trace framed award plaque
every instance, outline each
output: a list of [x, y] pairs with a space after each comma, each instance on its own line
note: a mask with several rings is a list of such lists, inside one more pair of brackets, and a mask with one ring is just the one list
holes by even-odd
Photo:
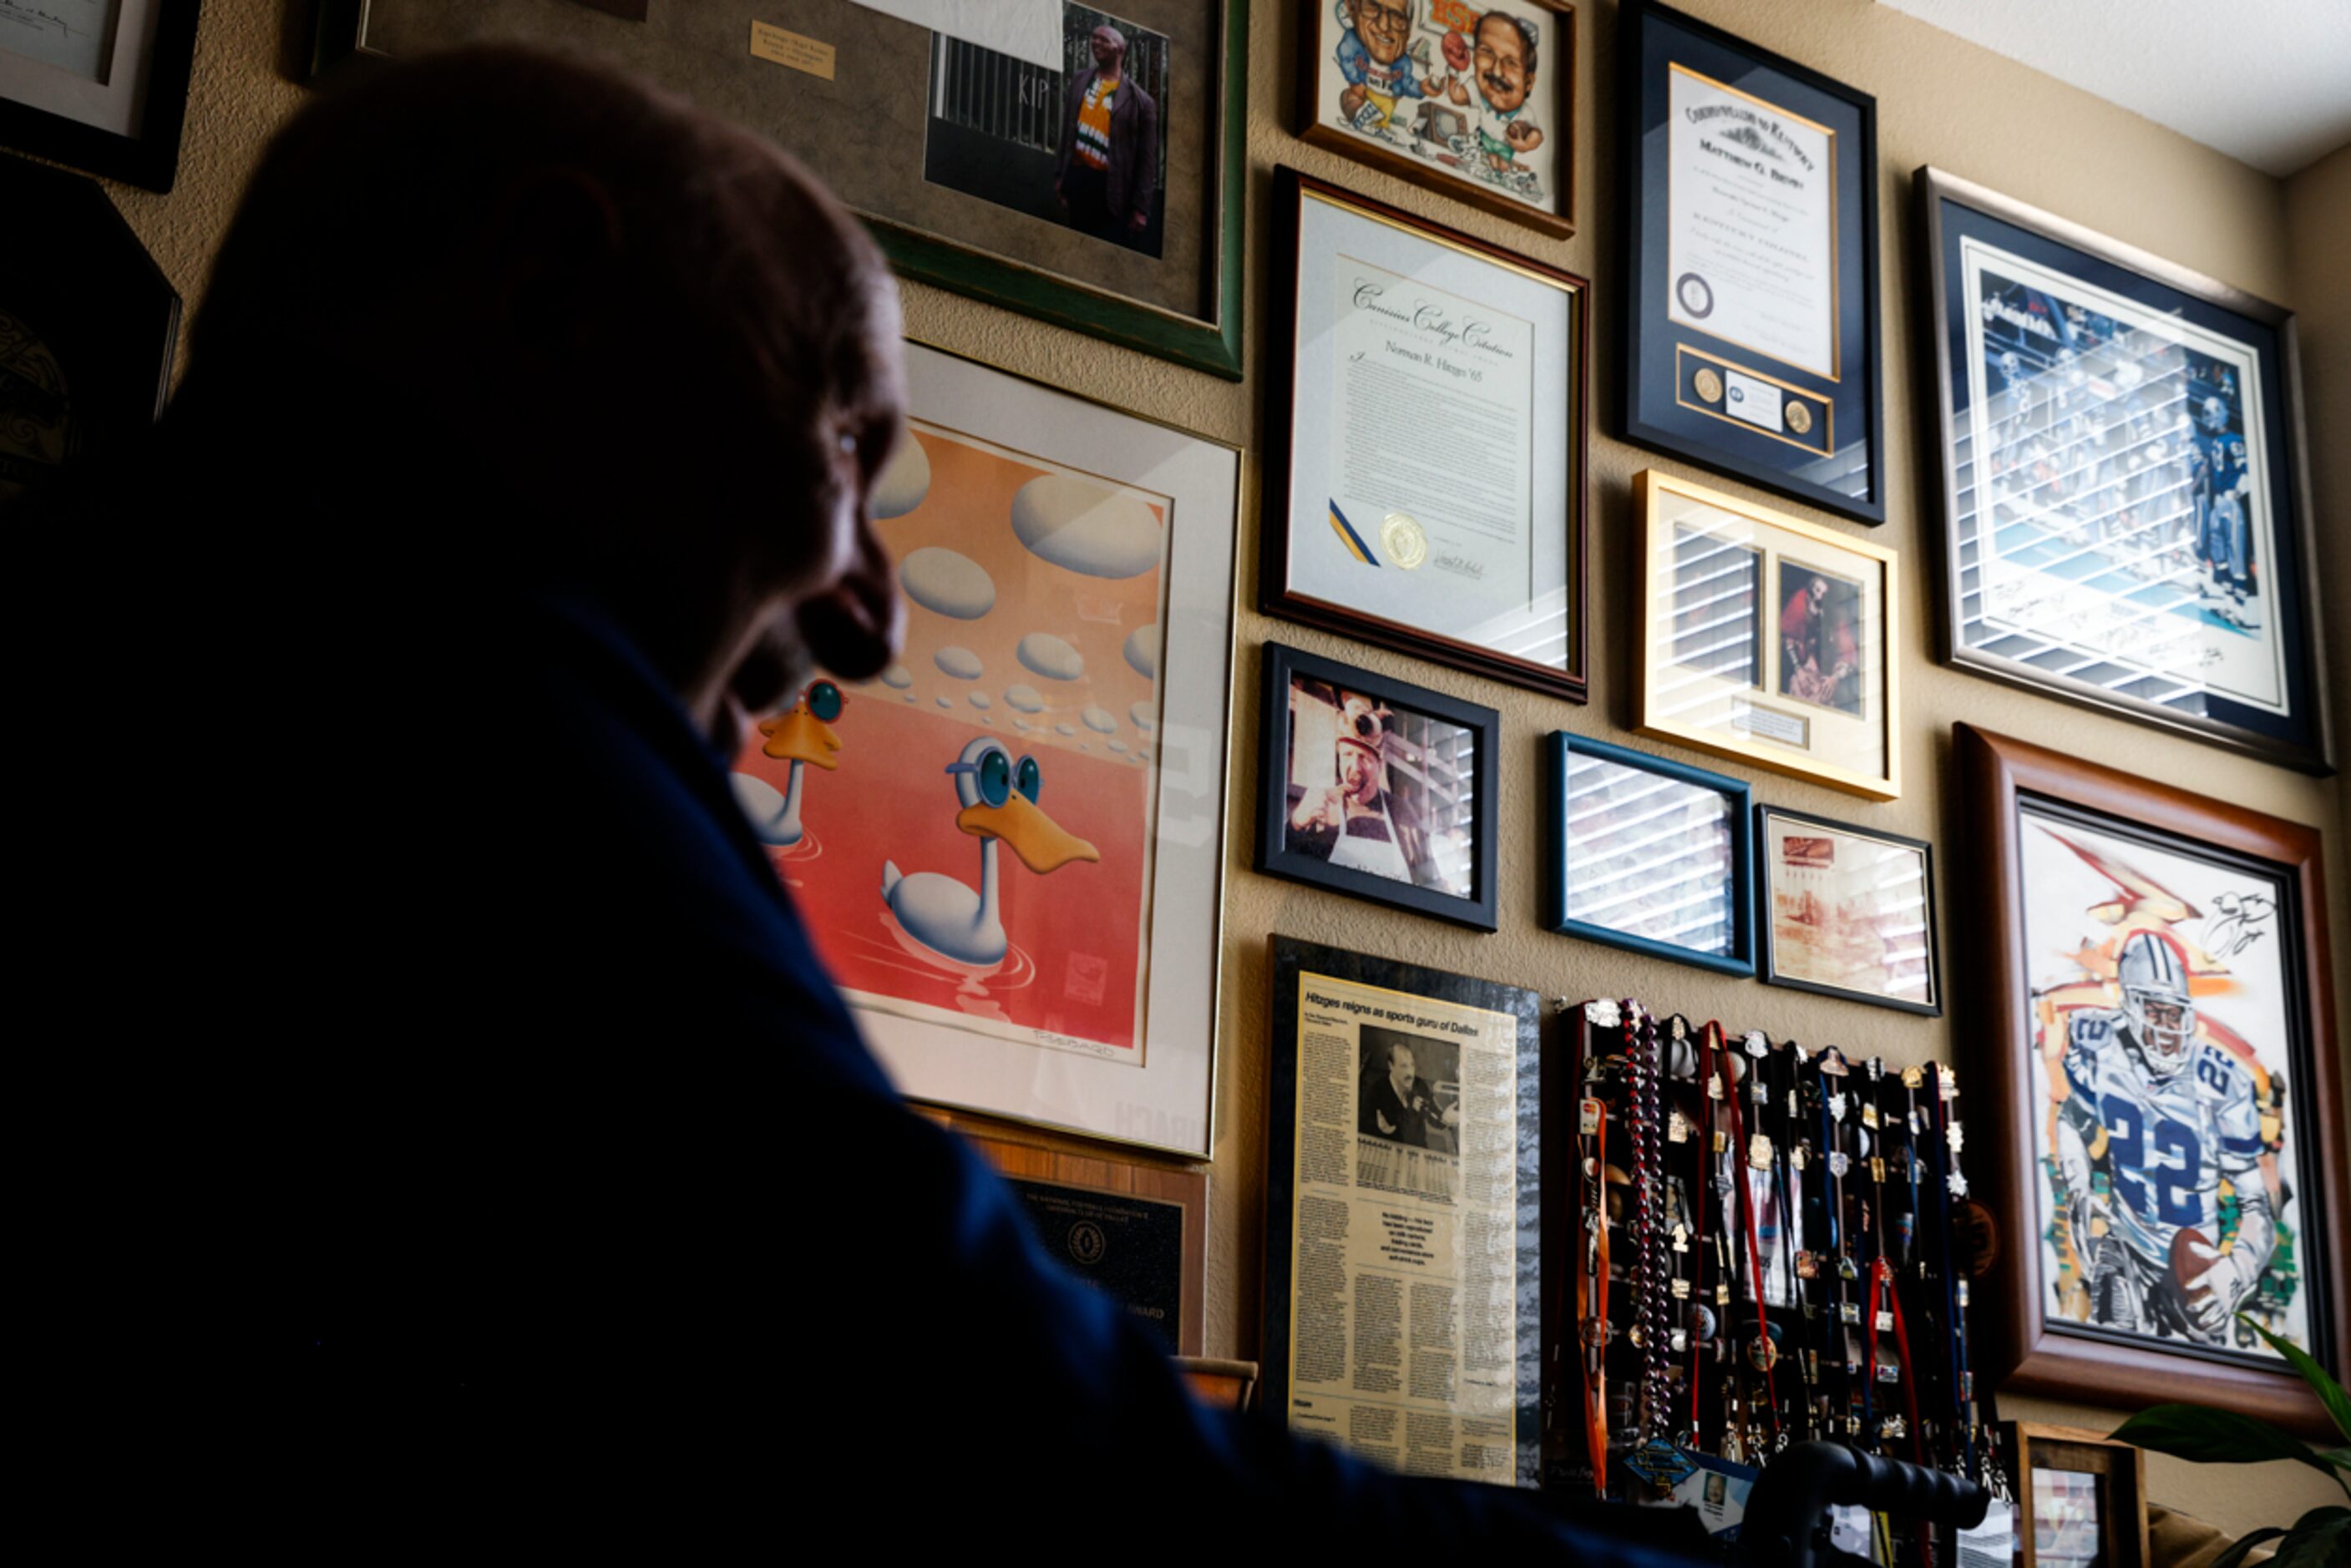
[[1621, 182], [1627, 276], [1637, 290], [1625, 320], [1624, 436], [1874, 526], [1886, 519], [1878, 289], [1875, 99], [1661, 5], [1628, 0], [1619, 49], [1625, 174]]
[[1917, 174], [1930, 274], [1928, 338], [1945, 531], [1943, 659], [1980, 674], [2099, 707], [2311, 772], [2329, 772], [2330, 750], [2319, 670], [2313, 514], [2306, 473], [2294, 318], [2283, 309], [1930, 167]]

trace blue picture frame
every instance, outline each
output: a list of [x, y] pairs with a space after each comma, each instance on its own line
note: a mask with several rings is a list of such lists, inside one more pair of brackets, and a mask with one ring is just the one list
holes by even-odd
[[[1552, 931], [1736, 977], [1754, 976], [1752, 800], [1750, 786], [1739, 780], [1627, 748], [1557, 731], [1549, 738], [1543, 924]], [[1577, 798], [1573, 781], [1577, 759], [1585, 759], [1719, 795], [1722, 798], [1729, 877], [1720, 890], [1720, 918], [1714, 926], [1725, 934], [1719, 951], [1570, 914], [1576, 906], [1577, 866], [1583, 835], [1575, 831], [1571, 808]]]

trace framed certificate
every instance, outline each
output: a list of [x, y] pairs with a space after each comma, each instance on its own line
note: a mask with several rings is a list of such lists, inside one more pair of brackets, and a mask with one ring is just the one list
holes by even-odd
[[1541, 1348], [1546, 1343], [1541, 1261], [1541, 1001], [1535, 992], [1274, 937], [1263, 1335], [1265, 1401], [1289, 1426], [1395, 1470], [1526, 1488], [1538, 1484], [1542, 1425]]
[[199, 0], [7, 0], [0, 5], [0, 144], [157, 192], [169, 192], [174, 184], [197, 26]]
[[1279, 171], [1277, 214], [1288, 263], [1271, 386], [1260, 608], [1578, 702], [1585, 699], [1586, 286], [1583, 280], [1286, 169]]
[[1934, 1016], [1942, 1012], [1935, 930], [1932, 849], [1926, 842], [1759, 804], [1754, 808], [1760, 863], [1761, 977], [1768, 983]]
[[1882, 801], [1899, 796], [1896, 556], [1892, 551], [1653, 470], [1635, 476], [1646, 544], [1637, 722], [1643, 732]]
[[2333, 762], [2320, 680], [2313, 535], [2294, 317], [2279, 307], [1929, 167], [1917, 175], [1931, 275], [1930, 332], [1945, 534], [1942, 654], [1947, 662], [2314, 772]]
[[1636, 292], [1622, 313], [1625, 336], [1625, 436], [1871, 525], [1886, 521], [1877, 253], [1876, 99], [1662, 5], [1629, 0], [1619, 48], [1625, 173], [1621, 181], [1627, 277]]
[[1311, 0], [1300, 20], [1299, 134], [1305, 140], [1446, 195], [1564, 238], [1574, 232], [1576, 12], [1567, 0], [1481, 0], [1476, 6], [1452, 0]]

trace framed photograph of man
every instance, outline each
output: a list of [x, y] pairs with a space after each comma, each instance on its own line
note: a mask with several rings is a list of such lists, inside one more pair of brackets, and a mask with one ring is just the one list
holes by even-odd
[[1735, 779], [1561, 731], [1551, 735], [1544, 925], [1552, 930], [1742, 978], [1754, 972], [1750, 898], [1750, 790]]
[[1882, 801], [1899, 794], [1896, 557], [1892, 551], [1654, 470], [1634, 482], [1645, 518], [1646, 585], [1643, 604], [1638, 728], [1644, 732]]
[[1624, 437], [1872, 525], [1886, 521], [1887, 476], [1883, 416], [1875, 98], [1652, 0], [1625, 0], [1619, 16], [1620, 206], [1628, 294], [1617, 311], [1625, 335]]
[[1765, 982], [1933, 1016], [1942, 1012], [1935, 927], [1932, 848], [1922, 841], [1759, 804], [1755, 806], [1761, 976]]
[[600, 54], [768, 137], [803, 161], [866, 221], [901, 274], [1236, 380], [1240, 375], [1248, 0], [1116, 0], [1109, 6], [1048, 0], [972, 7], [926, 0], [797, 0], [786, 18], [746, 0], [614, 7], [559, 0], [319, 0], [318, 68], [354, 55], [398, 56], [481, 38], [521, 38]]
[[1541, 1438], [1545, 1295], [1542, 1284], [1541, 999], [1531, 991], [1273, 936], [1262, 1348], [1266, 1407], [1290, 1428], [1392, 1469], [1519, 1488], [1537, 1485]]
[[2006, 1086], [1993, 1097], [1991, 1210], [2003, 1237], [1980, 1321], [1993, 1345], [1991, 1374], [2020, 1392], [2126, 1402], [2190, 1399], [2316, 1432], [2328, 1427], [2315, 1396], [2253, 1325], [2301, 1347], [2339, 1377], [2350, 1360], [2343, 1225], [2351, 1200], [2339, 1111], [2342, 1066], [2329, 985], [2320, 836], [2315, 830], [1961, 724], [1956, 736], [1973, 873], [1967, 885], [1975, 973], [1992, 1000], [1980, 1028], [1962, 1032], [1980, 1051], [1976, 1081]]
[[1299, 132], [1303, 139], [1444, 194], [1563, 238], [1574, 232], [1576, 12], [1567, 0], [1309, 0], [1300, 25]]
[[2314, 772], [2329, 771], [2332, 754], [2320, 678], [2313, 535], [2294, 318], [2281, 307], [1929, 167], [1917, 173], [1931, 284], [1928, 322], [1945, 534], [1942, 652], [1947, 662]]
[[1265, 658], [1258, 871], [1491, 930], [1496, 929], [1499, 712], [1276, 643], [1267, 643]]

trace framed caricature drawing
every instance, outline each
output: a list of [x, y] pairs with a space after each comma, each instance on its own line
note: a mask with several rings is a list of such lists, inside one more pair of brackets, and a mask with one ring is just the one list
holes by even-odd
[[907, 347], [911, 431], [875, 490], [877, 527], [897, 560], [909, 625], [902, 660], [863, 686], [816, 680], [790, 711], [764, 722], [735, 763], [735, 789], [876, 1053], [908, 1097], [1207, 1158], [1209, 1149], [1235, 521], [1240, 462], [1236, 451], [917, 344]]
[[2340, 1377], [2351, 1355], [2346, 1318], [2341, 1052], [2331, 1002], [2320, 838], [2317, 831], [1961, 724], [1957, 747], [1974, 874], [1966, 882], [1976, 977], [1991, 997], [1980, 1027], [1960, 1032], [1980, 1049], [1974, 1081], [2007, 1086], [1992, 1097], [1990, 1201], [2002, 1237], [1980, 1322], [1995, 1347], [1992, 1371], [2019, 1391], [2117, 1403], [2192, 1400], [2316, 1432], [2327, 1427], [2314, 1394], [2246, 1320], [2300, 1346]]

